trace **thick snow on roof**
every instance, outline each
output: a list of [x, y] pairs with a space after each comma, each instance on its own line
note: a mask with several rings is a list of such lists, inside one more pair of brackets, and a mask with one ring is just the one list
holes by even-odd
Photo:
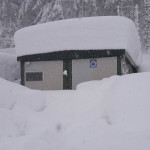
[[137, 59], [140, 53], [140, 44], [139, 37], [134, 24], [132, 21], [124, 17], [111, 16], [103, 17], [91, 17], [75, 19], [70, 19], [58, 21], [42, 24], [36, 25], [22, 29], [16, 32], [15, 36], [15, 40], [16, 48], [18, 56], [26, 55], [31, 54], [43, 53], [55, 51], [68, 50], [78, 50], [101, 49], [126, 49], [131, 58], [137, 63]]

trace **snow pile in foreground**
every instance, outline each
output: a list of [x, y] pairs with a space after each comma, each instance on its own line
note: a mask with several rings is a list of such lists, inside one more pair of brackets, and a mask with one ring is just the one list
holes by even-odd
[[124, 17], [114, 16], [102, 16], [100, 17], [91, 17], [76, 19], [70, 19], [58, 21], [27, 27], [16, 32], [15, 37], [15, 43], [18, 57], [19, 56], [31, 54], [43, 53], [55, 51], [68, 50], [86, 50], [99, 49], [97, 50], [104, 49], [126, 49], [128, 53], [138, 65], [138, 59], [140, 55], [140, 42], [139, 37], [134, 24], [130, 19]]
[[20, 68], [19, 63], [17, 61], [17, 56], [14, 54], [7, 54], [9, 53], [2, 51], [4, 52], [0, 52], [0, 77], [10, 81], [14, 81], [20, 78], [20, 72], [19, 74], [20, 70], [19, 72]]
[[[7, 150], [53, 150], [99, 150], [101, 149], [106, 150], [150, 150], [150, 91], [149, 93], [150, 86], [150, 73], [141, 73], [139, 74], [127, 75], [122, 77], [116, 76], [100, 81], [93, 81], [85, 83], [79, 85], [76, 91], [43, 91], [43, 92], [31, 90], [16, 84], [10, 83], [1, 79], [0, 80], [0, 96], [1, 94], [0, 103], [0, 150]], [[46, 103], [44, 95], [46, 96]]]
[[0, 80], [0, 129], [0, 149], [2, 150], [13, 149], [11, 150], [16, 150], [19, 148], [14, 148], [19, 146], [19, 141], [23, 139], [23, 141], [28, 140], [26, 137], [28, 130], [29, 121], [36, 112], [40, 112], [44, 110], [45, 106], [44, 96], [39, 92], [35, 91], [32, 91], [26, 88], [15, 83], [9, 82], [5, 80], [1, 79]]

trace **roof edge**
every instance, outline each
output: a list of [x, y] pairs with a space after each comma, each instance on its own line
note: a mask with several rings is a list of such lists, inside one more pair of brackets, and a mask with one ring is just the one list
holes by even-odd
[[17, 61], [23, 62], [34, 61], [46, 61], [59, 60], [63, 60], [80, 59], [93, 58], [106, 57], [121, 56], [125, 54], [125, 50], [123, 49], [104, 49], [102, 50], [98, 49], [96, 50], [68, 50], [53, 52], [43, 53], [27, 55], [17, 57]]

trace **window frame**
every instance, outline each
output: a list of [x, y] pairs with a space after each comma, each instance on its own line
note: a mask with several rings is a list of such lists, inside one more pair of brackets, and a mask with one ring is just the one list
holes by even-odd
[[[44, 82], [44, 72], [42, 71], [26, 71], [25, 74], [25, 82]], [[28, 81], [27, 78], [27, 73], [42, 73], [42, 80], [32, 80]]]

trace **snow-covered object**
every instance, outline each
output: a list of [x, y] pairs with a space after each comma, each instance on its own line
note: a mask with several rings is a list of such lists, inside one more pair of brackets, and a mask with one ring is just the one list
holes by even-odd
[[139, 66], [139, 71], [142, 72], [150, 72], [150, 53], [147, 53], [143, 52], [141, 56], [141, 62]]
[[20, 66], [18, 62], [17, 61], [17, 56], [14, 54], [9, 54], [5, 52], [4, 54], [4, 52], [0, 52], [0, 77], [10, 81], [14, 81], [19, 79], [20, 77]]
[[133, 22], [127, 18], [123, 17], [115, 16], [107, 16], [103, 17], [91, 17], [75, 19], [70, 19], [58, 21], [27, 27], [16, 32], [15, 37], [15, 43], [18, 56], [21, 56], [31, 54], [43, 53], [56, 51], [69, 50], [80, 50], [103, 49], [125, 49], [132, 58], [135, 63], [138, 63], [138, 59], [140, 55], [140, 42], [138, 34], [135, 26]]

